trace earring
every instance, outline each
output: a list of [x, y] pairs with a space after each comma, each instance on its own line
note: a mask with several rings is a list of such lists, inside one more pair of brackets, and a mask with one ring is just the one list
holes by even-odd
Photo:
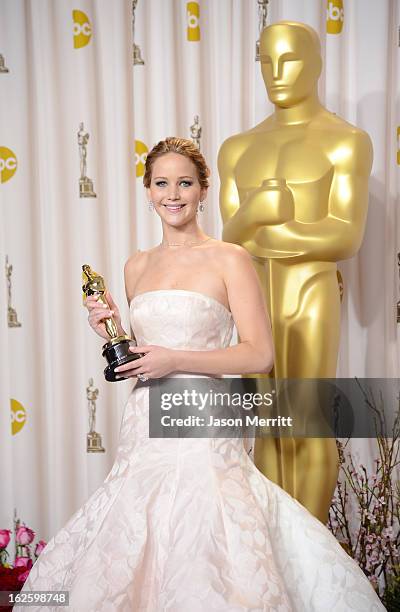
[[200, 201], [199, 207], [198, 205], [198, 209], [201, 213], [202, 212], [205, 210], [205, 206], [202, 201], [201, 203]]
[[150, 212], [154, 210], [154, 205], [150, 200], [148, 203], [148, 209]]

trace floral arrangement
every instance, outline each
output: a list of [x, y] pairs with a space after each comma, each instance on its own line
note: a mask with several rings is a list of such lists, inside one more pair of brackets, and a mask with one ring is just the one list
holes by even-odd
[[[27, 578], [33, 565], [31, 550], [31, 546], [35, 537], [35, 532], [25, 525], [21, 525], [19, 519], [14, 521], [15, 549], [15, 557], [13, 566], [8, 561], [9, 555], [7, 548], [11, 539], [11, 530], [5, 529], [0, 529], [0, 591], [10, 591], [19, 592]], [[39, 539], [34, 549], [34, 559], [35, 561], [46, 545], [45, 541]], [[5, 612], [12, 609], [12, 606], [0, 606], [0, 611]]]
[[[337, 440], [340, 467], [339, 480], [330, 510], [328, 526], [344, 548], [358, 563], [374, 587], [389, 612], [400, 611], [400, 484], [398, 478], [398, 468], [400, 464], [400, 399], [399, 408], [395, 416], [393, 428], [389, 437], [377, 435], [377, 455], [372, 473], [368, 473], [366, 468], [362, 464], [357, 465], [350, 453], [346, 449], [349, 440], [345, 443]], [[375, 431], [385, 432], [384, 410], [377, 407], [372, 397], [363, 391], [366, 404], [373, 411], [381, 427]]]

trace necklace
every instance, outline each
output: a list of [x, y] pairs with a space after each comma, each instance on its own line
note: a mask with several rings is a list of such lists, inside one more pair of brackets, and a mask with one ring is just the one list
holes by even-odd
[[212, 239], [211, 237], [201, 241], [195, 242], [186, 241], [182, 243], [167, 243], [169, 242], [163, 243], [163, 242], [158, 245], [162, 248], [172, 247], [177, 246], [194, 246], [202, 244]]

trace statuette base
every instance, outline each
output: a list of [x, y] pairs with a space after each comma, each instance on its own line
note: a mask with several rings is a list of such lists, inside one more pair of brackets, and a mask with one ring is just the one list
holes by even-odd
[[102, 441], [101, 436], [99, 433], [95, 432], [89, 432], [87, 435], [87, 452], [105, 452], [105, 448], [102, 445]]
[[123, 379], [117, 379], [116, 376], [120, 374], [115, 372], [115, 368], [135, 360], [143, 356], [141, 353], [132, 353], [128, 350], [132, 342], [127, 336], [121, 336], [114, 339], [104, 345], [103, 348], [102, 355], [106, 358], [108, 365], [104, 370], [105, 379], [110, 382], [116, 382]]
[[134, 43], [133, 48], [133, 65], [144, 65], [144, 61], [141, 56], [141, 51], [139, 47], [139, 46]]
[[17, 318], [17, 314], [14, 308], [10, 307], [8, 309], [8, 327], [12, 328], [21, 327], [21, 323], [19, 322]]
[[1, 53], [0, 56], [0, 73], [9, 73], [9, 70], [5, 64], [4, 56]]
[[93, 185], [93, 181], [87, 177], [86, 177], [79, 179], [79, 197], [93, 197], [93, 198], [97, 197], [96, 193], [94, 192]]

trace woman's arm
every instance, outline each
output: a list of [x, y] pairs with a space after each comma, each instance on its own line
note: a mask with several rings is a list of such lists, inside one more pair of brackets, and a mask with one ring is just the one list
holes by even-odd
[[212, 374], [235, 374], [266, 373], [270, 371], [273, 365], [273, 345], [270, 324], [266, 310], [258, 278], [250, 256], [243, 248], [235, 245], [229, 245], [223, 257], [224, 280], [226, 285], [229, 303], [240, 340], [238, 344], [227, 348], [204, 351], [191, 351], [175, 350], [175, 367], [176, 371]]

